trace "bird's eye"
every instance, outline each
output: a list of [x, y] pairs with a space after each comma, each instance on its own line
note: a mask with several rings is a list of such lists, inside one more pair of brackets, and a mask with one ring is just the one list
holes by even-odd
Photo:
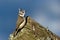
[[22, 13], [24, 13], [23, 11]]

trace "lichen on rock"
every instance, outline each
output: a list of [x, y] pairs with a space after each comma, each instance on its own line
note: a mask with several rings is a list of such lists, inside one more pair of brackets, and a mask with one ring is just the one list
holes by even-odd
[[[10, 33], [9, 40], [60, 40], [60, 37], [57, 36], [48, 29], [48, 30], [41, 25], [31, 18], [31, 17], [28, 16], [25, 18], [26, 20], [25, 26], [24, 24], [22, 28], [19, 28], [19, 25], [17, 30], [19, 31], [17, 31], [15, 30], [11, 35]], [[21, 19], [23, 18], [20, 19], [19, 20], [23, 21]], [[16, 23], [19, 24], [19, 22]], [[20, 18], [20, 16], [18, 17]], [[15, 34], [16, 33], [18, 34]], [[14, 37], [14, 35], [15, 35], [15, 36]]]

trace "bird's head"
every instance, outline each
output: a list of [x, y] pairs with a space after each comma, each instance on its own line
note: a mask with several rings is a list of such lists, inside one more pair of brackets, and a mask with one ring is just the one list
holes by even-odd
[[21, 9], [19, 9], [19, 16], [24, 17], [25, 14], [25, 10]]

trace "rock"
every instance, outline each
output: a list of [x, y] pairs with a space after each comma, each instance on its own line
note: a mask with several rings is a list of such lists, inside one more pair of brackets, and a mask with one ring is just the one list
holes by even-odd
[[[49, 30], [48, 30], [38, 23], [32, 19], [28, 16], [27, 18], [26, 16], [26, 23], [23, 28], [19, 30], [16, 36], [15, 37], [11, 36], [14, 35], [14, 33], [11, 34], [13, 35], [10, 35], [9, 40], [60, 40], [60, 37], [57, 36]], [[16, 31], [15, 30], [15, 32], [16, 32]]]

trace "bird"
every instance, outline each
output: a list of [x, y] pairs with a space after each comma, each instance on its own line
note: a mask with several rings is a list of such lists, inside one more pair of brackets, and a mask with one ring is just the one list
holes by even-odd
[[19, 9], [18, 14], [18, 18], [16, 24], [16, 29], [14, 33], [14, 36], [18, 34], [17, 33], [19, 32], [19, 29], [23, 28], [26, 22], [26, 18], [24, 17], [25, 15], [25, 10], [21, 9]]

